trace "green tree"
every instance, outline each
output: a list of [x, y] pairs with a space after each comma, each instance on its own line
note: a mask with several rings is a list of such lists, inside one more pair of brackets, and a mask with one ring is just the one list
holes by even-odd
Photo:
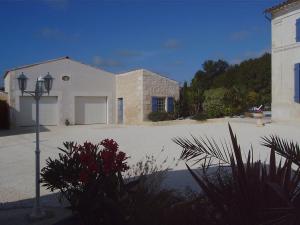
[[202, 104], [204, 100], [204, 92], [209, 89], [210, 89], [212, 84], [215, 77], [218, 76], [223, 73], [229, 68], [229, 64], [225, 61], [221, 60], [216, 61], [210, 60], [208, 60], [203, 63], [202, 68], [203, 66], [203, 70], [201, 70], [197, 71], [194, 77], [191, 82], [190, 90], [191, 100], [191, 111], [193, 114], [197, 114], [202, 111], [203, 111]]
[[190, 90], [191, 102], [189, 106], [191, 114], [197, 114], [203, 111], [204, 102], [208, 100], [204, 96], [207, 90], [222, 88], [223, 89], [228, 89], [226, 97], [222, 100], [226, 107], [225, 111], [229, 114], [237, 114], [243, 112], [249, 107], [262, 104], [267, 105], [271, 105], [271, 55], [267, 53], [258, 58], [245, 60], [239, 64], [233, 65], [229, 65], [226, 61], [220, 60], [214, 61], [212, 60], [208, 60], [203, 63], [202, 69], [197, 71], [191, 82]]
[[184, 116], [195, 115], [201, 113], [205, 110], [204, 105], [208, 108], [207, 103], [211, 101], [206, 96], [209, 90], [214, 90], [213, 93], [215, 93], [215, 89], [227, 90], [225, 98], [218, 98], [222, 100], [222, 104], [221, 105], [225, 107], [223, 111], [224, 115], [232, 115], [241, 113], [253, 105], [271, 105], [271, 55], [266, 53], [259, 58], [245, 60], [239, 64], [233, 65], [229, 65], [226, 61], [220, 60], [207, 60], [202, 65], [202, 69], [198, 70], [191, 81], [189, 87], [185, 81], [185, 84], [181, 91], [181, 97], [178, 106], [180, 116]]
[[180, 100], [178, 104], [178, 113], [180, 117], [186, 117], [190, 115], [190, 107], [191, 103], [190, 98], [190, 93], [188, 85], [186, 81], [185, 81], [183, 86], [180, 91]]
[[240, 87], [234, 86], [228, 90], [225, 97], [224, 102], [225, 100], [225, 104], [228, 109], [227, 112], [229, 113], [226, 115], [236, 115], [241, 113], [247, 109], [247, 105], [245, 100], [246, 98], [246, 90], [244, 87]]
[[228, 93], [228, 89], [222, 88], [218, 88], [214, 89], [210, 89], [204, 92], [204, 95], [205, 99], [203, 104], [203, 108], [206, 114], [209, 118], [216, 118], [224, 116], [230, 113], [228, 110], [229, 110], [228, 106], [226, 104], [226, 97]]
[[254, 106], [260, 104], [258, 103], [259, 101], [259, 94], [257, 92], [253, 91], [249, 91], [246, 97], [247, 102], [248, 106], [249, 107]]
[[229, 64], [225, 61], [221, 60], [216, 61], [210, 60], [208, 60], [203, 63], [203, 69], [207, 76], [209, 76], [213, 77], [223, 73], [229, 68]]

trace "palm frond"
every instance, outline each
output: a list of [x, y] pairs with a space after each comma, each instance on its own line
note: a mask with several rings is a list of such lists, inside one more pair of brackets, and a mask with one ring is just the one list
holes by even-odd
[[292, 142], [294, 141], [289, 141], [285, 139], [283, 139], [275, 135], [271, 135], [270, 137], [262, 137], [263, 141], [262, 145], [274, 150], [277, 154], [285, 158], [290, 160], [295, 164], [300, 167], [300, 149], [298, 143]]
[[221, 142], [220, 147], [214, 138], [202, 137], [197, 138], [191, 134], [191, 139], [178, 137], [172, 139], [174, 142], [183, 148], [180, 158], [182, 160], [189, 161], [194, 160], [194, 164], [201, 162], [210, 162], [217, 159], [219, 164], [226, 165], [230, 165], [231, 161], [232, 151], [228, 146], [226, 142], [225, 143]]
[[[232, 130], [228, 123], [231, 142], [230, 146], [225, 142], [218, 145], [214, 139], [205, 137], [196, 138], [192, 135], [192, 139], [182, 138], [173, 139], [173, 141], [183, 148], [181, 159], [188, 161], [193, 160], [197, 163], [202, 162], [203, 173], [198, 175], [187, 165], [188, 170], [217, 210], [222, 216], [223, 224], [240, 225], [240, 224], [247, 225], [259, 224], [268, 225], [284, 225], [288, 224], [293, 225], [299, 224], [300, 196], [300, 149], [298, 144], [280, 138], [276, 136], [264, 137], [264, 141], [263, 145], [270, 148], [270, 155], [269, 162], [254, 161], [254, 151], [252, 147], [244, 157], [242, 157], [242, 151], [237, 141], [237, 137]], [[229, 180], [225, 178], [224, 173], [218, 171], [225, 168], [224, 164], [228, 164], [230, 169], [229, 176]], [[214, 165], [217, 166], [217, 173], [214, 174], [207, 172], [208, 168]], [[278, 164], [276, 162], [276, 154], [282, 156]], [[298, 170], [293, 171], [292, 163], [298, 165]], [[214, 162], [211, 160], [219, 160], [219, 165]]]

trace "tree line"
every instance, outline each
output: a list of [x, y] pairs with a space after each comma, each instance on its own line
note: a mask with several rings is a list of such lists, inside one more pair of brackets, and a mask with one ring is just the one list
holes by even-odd
[[217, 117], [238, 115], [246, 111], [251, 107], [260, 105], [269, 106], [271, 105], [271, 54], [265, 52], [261, 57], [245, 60], [239, 64], [231, 65], [227, 62], [223, 60], [208, 60], [204, 62], [201, 69], [197, 71], [190, 82], [185, 81], [180, 93], [180, 99], [177, 103], [177, 111], [180, 117], [184, 117], [202, 115], [209, 118]]

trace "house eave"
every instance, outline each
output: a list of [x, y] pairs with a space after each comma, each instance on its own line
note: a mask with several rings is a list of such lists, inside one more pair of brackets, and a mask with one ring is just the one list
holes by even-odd
[[47, 63], [61, 60], [66, 59], [70, 59], [70, 57], [68, 56], [63, 56], [65, 57], [55, 58], [57, 59], [48, 60], [32, 64], [22, 66], [13, 68], [6, 71], [4, 75], [4, 79], [5, 79], [9, 72], [21, 69], [32, 67], [38, 65]]
[[277, 13], [290, 7], [298, 3], [300, 3], [300, 0], [287, 0], [279, 4], [269, 8], [264, 11], [265, 14], [270, 14], [272, 16]]

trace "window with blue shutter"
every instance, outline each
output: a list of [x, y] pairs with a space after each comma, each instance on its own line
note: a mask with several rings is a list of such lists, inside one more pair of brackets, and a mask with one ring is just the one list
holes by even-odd
[[294, 97], [294, 101], [298, 103], [300, 103], [300, 64], [298, 63], [299, 64], [295, 64], [295, 69], [294, 84], [294, 92], [295, 90]]
[[297, 19], [296, 22], [296, 42], [300, 42], [300, 19]]
[[152, 112], [157, 112], [157, 97], [152, 97]]
[[167, 102], [167, 112], [174, 112], [174, 98], [172, 97], [168, 97]]

